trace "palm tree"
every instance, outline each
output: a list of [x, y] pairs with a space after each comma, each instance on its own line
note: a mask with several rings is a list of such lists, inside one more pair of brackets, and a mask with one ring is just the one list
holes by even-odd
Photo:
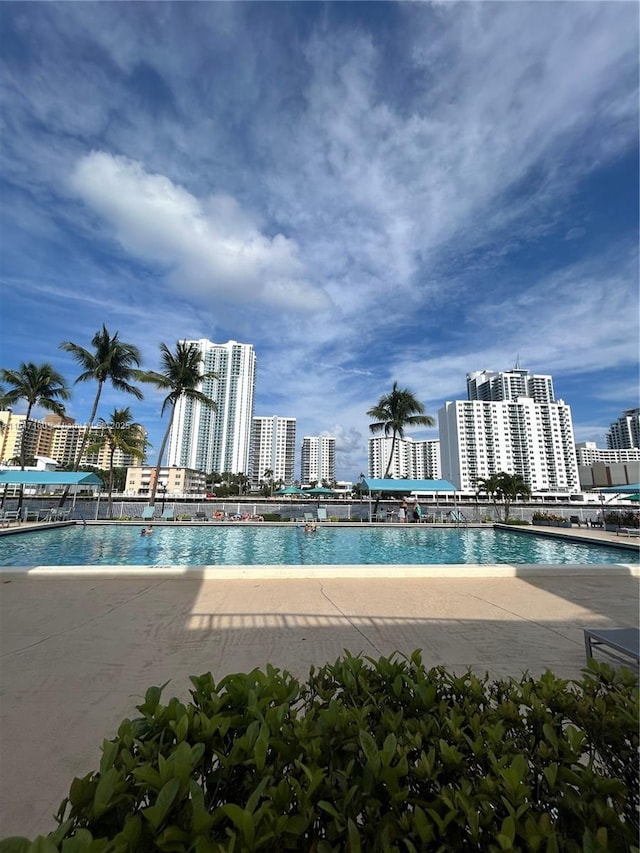
[[105, 382], [109, 382], [116, 390], [131, 394], [139, 400], [144, 396], [136, 386], [131, 384], [131, 380], [139, 377], [139, 367], [141, 363], [141, 356], [137, 346], [120, 341], [118, 332], [111, 336], [104, 323], [102, 329], [96, 332], [91, 341], [93, 352], [68, 340], [60, 344], [60, 348], [71, 354], [73, 358], [83, 369], [82, 373], [76, 378], [75, 383], [93, 380], [97, 381], [97, 389], [92, 408], [72, 470], [78, 470], [89, 439]]
[[160, 344], [162, 372], [150, 371], [140, 374], [140, 378], [162, 390], [169, 392], [162, 403], [161, 416], [170, 406], [170, 418], [159, 451], [156, 472], [149, 501], [149, 505], [154, 505], [158, 484], [158, 477], [167, 442], [173, 422], [177, 404], [182, 397], [198, 402], [215, 410], [217, 403], [198, 389], [204, 379], [218, 378], [217, 374], [212, 371], [201, 373], [202, 355], [195, 344], [179, 341], [173, 353], [164, 342]]
[[373, 434], [384, 432], [385, 436], [392, 435], [392, 444], [385, 472], [384, 478], [388, 477], [391, 467], [396, 445], [398, 438], [404, 438], [404, 429], [408, 426], [422, 426], [431, 427], [435, 425], [434, 419], [430, 416], [424, 414], [425, 408], [423, 404], [417, 400], [413, 393], [407, 389], [402, 390], [398, 388], [398, 382], [394, 381], [392, 391], [388, 394], [381, 397], [377, 404], [367, 412], [367, 416], [373, 419], [375, 423], [370, 424], [370, 430]]
[[[25, 469], [26, 459], [27, 436], [30, 431], [31, 414], [34, 407], [38, 407], [64, 417], [65, 410], [62, 400], [68, 400], [70, 396], [64, 377], [48, 363], [36, 364], [31, 362], [21, 364], [18, 370], [1, 369], [0, 378], [8, 387], [3, 394], [2, 401], [5, 406], [10, 406], [21, 400], [27, 401], [27, 410], [20, 445], [19, 457], [21, 470]], [[22, 508], [23, 490], [21, 485], [18, 501], [18, 509]]]
[[273, 493], [275, 483], [274, 482], [274, 473], [273, 469], [268, 468], [263, 472], [264, 484], [267, 490], [266, 496], [271, 497]]
[[520, 475], [503, 472], [498, 472], [486, 478], [479, 478], [476, 482], [478, 491], [483, 491], [489, 496], [493, 503], [500, 521], [500, 515], [499, 504], [504, 509], [504, 522], [508, 522], [510, 507], [518, 496], [528, 498], [531, 493], [530, 488]]
[[141, 460], [144, 456], [144, 448], [146, 444], [146, 439], [142, 426], [134, 422], [130, 409], [128, 407], [121, 409], [114, 409], [108, 422], [101, 418], [97, 419], [101, 429], [101, 434], [96, 441], [87, 448], [87, 452], [96, 452], [106, 444], [109, 448], [108, 506], [107, 515], [110, 520], [113, 516], [112, 507], [113, 503], [112, 496], [114, 485], [114, 458], [116, 450], [120, 450], [126, 454]]

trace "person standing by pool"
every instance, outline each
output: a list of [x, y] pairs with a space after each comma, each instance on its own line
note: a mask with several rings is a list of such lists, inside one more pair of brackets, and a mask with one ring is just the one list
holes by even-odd
[[421, 508], [417, 498], [414, 500], [413, 511], [413, 521], [418, 524], [421, 520]]
[[400, 506], [400, 508], [398, 511], [398, 523], [402, 523], [406, 522], [407, 518], [407, 502], [403, 501]]

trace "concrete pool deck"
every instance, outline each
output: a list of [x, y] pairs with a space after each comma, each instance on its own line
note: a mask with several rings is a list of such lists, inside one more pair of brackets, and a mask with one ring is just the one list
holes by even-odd
[[[578, 677], [585, 663], [583, 627], [638, 627], [638, 547], [621, 550], [620, 566], [490, 567], [407, 567], [422, 576], [404, 577], [390, 565], [364, 578], [336, 577], [342, 567], [323, 567], [316, 577], [299, 576], [311, 567], [291, 567], [288, 577], [264, 577], [237, 566], [236, 575], [224, 578], [197, 568], [177, 575], [167, 568], [117, 574], [102, 569], [80, 577], [66, 570], [56, 577], [47, 572], [3, 571], [0, 601], [0, 759], [2, 770], [0, 837], [45, 833], [55, 827], [52, 817], [74, 777], [98, 768], [101, 741], [112, 736], [122, 718], [134, 716], [147, 686], [171, 680], [163, 695], [188, 698], [189, 676], [211, 670], [216, 678], [270, 663], [305, 678], [311, 666], [334, 660], [346, 649], [372, 656], [421, 648], [426, 665], [444, 664], [453, 670], [519, 676], [524, 669], [536, 675], [549, 668], [562, 677]], [[589, 529], [567, 529], [565, 535], [606, 542], [615, 540], [617, 535]]]

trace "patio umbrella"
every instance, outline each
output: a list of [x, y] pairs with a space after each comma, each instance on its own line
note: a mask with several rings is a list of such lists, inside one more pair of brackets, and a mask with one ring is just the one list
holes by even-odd
[[304, 494], [307, 494], [316, 496], [320, 496], [324, 495], [327, 496], [335, 494], [334, 490], [323, 487], [315, 487], [313, 488], [304, 490]]
[[291, 495], [289, 496], [297, 495], [301, 495], [305, 493], [302, 490], [292, 485], [290, 485], [275, 492], [274, 495]]

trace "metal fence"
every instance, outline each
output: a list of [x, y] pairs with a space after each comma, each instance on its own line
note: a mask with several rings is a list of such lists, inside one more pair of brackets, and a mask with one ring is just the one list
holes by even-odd
[[[166, 507], [172, 509], [176, 519], [209, 520], [218, 512], [225, 516], [242, 515], [269, 517], [279, 516], [282, 521], [303, 520], [305, 512], [315, 514], [320, 505], [325, 510], [328, 519], [340, 521], [369, 522], [397, 522], [400, 502], [396, 500], [380, 500], [376, 506], [375, 500], [331, 501], [298, 501], [252, 500], [244, 498], [240, 500], [227, 499], [199, 501], [156, 500], [155, 513], [158, 519]], [[449, 501], [421, 503], [423, 521], [437, 524], [494, 522], [498, 520], [494, 505], [484, 502], [460, 503], [455, 506]], [[534, 505], [517, 502], [511, 506], [510, 518], [531, 523], [534, 513], [547, 512], [564, 519], [590, 523], [601, 520], [601, 508], [596, 505]], [[103, 495], [100, 500], [86, 498], [70, 499], [65, 503], [65, 510], [70, 510], [69, 518], [88, 521], [106, 520], [108, 516], [108, 503]], [[112, 519], [142, 521], [146, 502], [133, 499], [115, 499], [112, 506]], [[58, 500], [49, 498], [26, 497], [23, 503], [23, 512], [38, 510], [42, 515], [58, 506]], [[17, 509], [17, 499], [7, 499], [4, 510]], [[615, 510], [607, 509], [607, 513]]]

